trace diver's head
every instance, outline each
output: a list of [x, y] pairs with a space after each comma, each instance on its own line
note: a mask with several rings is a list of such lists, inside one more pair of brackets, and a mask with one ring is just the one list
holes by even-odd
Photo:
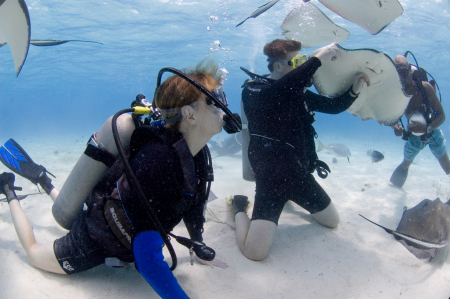
[[[153, 104], [162, 111], [164, 118], [166, 122], [165, 127], [169, 129], [179, 130], [182, 134], [188, 130], [195, 130], [207, 136], [211, 137], [215, 134], [220, 133], [221, 129], [224, 124], [222, 111], [214, 105], [214, 103], [197, 87], [187, 80], [178, 75], [173, 75], [163, 82], [156, 90]], [[221, 77], [218, 71], [218, 66], [211, 60], [203, 60], [193, 69], [183, 71], [187, 76], [200, 84], [204, 88], [212, 93], [221, 88]]]
[[268, 58], [268, 67], [271, 73], [271, 78], [278, 79], [282, 77], [304, 62], [306, 59], [306, 55], [298, 55], [301, 48], [301, 43], [294, 40], [289, 40], [277, 39], [265, 45], [264, 49], [264, 53]]
[[411, 66], [408, 61], [406, 57], [402, 55], [398, 55], [393, 59], [396, 68], [399, 75], [399, 77], [404, 88], [405, 89], [412, 85], [412, 77]]

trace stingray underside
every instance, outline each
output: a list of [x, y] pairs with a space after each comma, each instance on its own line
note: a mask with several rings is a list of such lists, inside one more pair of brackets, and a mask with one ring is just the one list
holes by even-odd
[[302, 48], [309, 48], [332, 43], [345, 41], [349, 36], [349, 32], [345, 29], [337, 25], [333, 22], [318, 8], [311, 2], [301, 4], [290, 12], [282, 23], [281, 28], [283, 31], [283, 35], [288, 39], [299, 41], [302, 43]]
[[337, 14], [346, 19], [362, 27], [372, 34], [376, 34], [383, 30], [388, 25], [403, 13], [403, 8], [398, 0], [344, 0], [318, 0], [324, 5]]
[[27, 56], [30, 38], [30, 20], [27, 6], [23, 0], [0, 0], [0, 46], [6, 43], [9, 45], [13, 58], [15, 67], [16, 77], [19, 74]]
[[[338, 54], [335, 60], [324, 63], [316, 72], [313, 77], [314, 84], [319, 93], [323, 95], [340, 95], [344, 93], [352, 86], [355, 75], [362, 72], [368, 76], [370, 81], [370, 86], [364, 85], [358, 97], [347, 111], [352, 114], [359, 117], [363, 120], [375, 119], [382, 125], [392, 125], [398, 122], [398, 120], [403, 114], [409, 102], [410, 97], [405, 94], [397, 71], [392, 60], [388, 55], [373, 49], [356, 49], [352, 50], [343, 48], [337, 44], [332, 44], [327, 47], [334, 47]], [[311, 55], [318, 53], [321, 49], [317, 49]]]

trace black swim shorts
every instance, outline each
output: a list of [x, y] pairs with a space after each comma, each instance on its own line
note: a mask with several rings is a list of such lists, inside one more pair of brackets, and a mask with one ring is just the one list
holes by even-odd
[[256, 189], [255, 202], [252, 216], [252, 220], [268, 220], [277, 224], [285, 204], [289, 200], [294, 202], [312, 214], [322, 211], [331, 203], [331, 199], [310, 173], [306, 173], [303, 175], [299, 175], [281, 182], [272, 178], [256, 178]]
[[104, 263], [107, 256], [104, 250], [93, 242], [90, 238], [86, 222], [86, 212], [84, 211], [82, 215], [79, 216], [67, 235], [54, 241], [54, 249], [55, 255], [62, 269], [68, 274], [73, 274], [93, 268]]

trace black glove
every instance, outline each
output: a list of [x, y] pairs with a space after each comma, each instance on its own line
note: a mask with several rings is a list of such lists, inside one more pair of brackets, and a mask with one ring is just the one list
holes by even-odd
[[14, 185], [15, 177], [13, 173], [3, 172], [0, 176], [0, 193], [4, 194], [7, 198], [8, 204], [12, 199], [17, 199], [14, 190], [22, 190], [22, 188], [20, 187], [15, 187]]
[[192, 248], [193, 252], [201, 259], [208, 261], [212, 261], [215, 257], [215, 251], [211, 248], [207, 246], [202, 242], [196, 241], [194, 241], [190, 239], [170, 234], [170, 236], [174, 237], [177, 241], [179, 243], [182, 245], [186, 246], [188, 248]]

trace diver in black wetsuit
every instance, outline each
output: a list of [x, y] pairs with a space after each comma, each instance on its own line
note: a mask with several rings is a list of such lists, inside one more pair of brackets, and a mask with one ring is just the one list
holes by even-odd
[[248, 119], [248, 127], [250, 135], [250, 142], [248, 150], [249, 161], [255, 173], [256, 181], [256, 189], [255, 202], [251, 222], [245, 211], [248, 201], [239, 197], [232, 201], [235, 214], [237, 243], [246, 257], [253, 260], [261, 260], [266, 257], [270, 249], [282, 209], [287, 201], [291, 200], [309, 211], [320, 224], [333, 228], [339, 224], [339, 214], [330, 199], [311, 174], [317, 167], [320, 175], [325, 176], [326, 164], [319, 160], [315, 150], [314, 138], [316, 134], [312, 124], [315, 120], [314, 111], [332, 114], [340, 113], [350, 107], [357, 97], [364, 83], [370, 84], [367, 75], [362, 73], [355, 76], [353, 86], [341, 96], [331, 98], [315, 94], [307, 89], [312, 83], [312, 76], [323, 63], [332, 63], [338, 54], [332, 49], [328, 47], [306, 61], [298, 53], [302, 45], [296, 41], [276, 39], [264, 47], [264, 53], [268, 58], [270, 77], [248, 82], [244, 86], [242, 97], [245, 113]]

